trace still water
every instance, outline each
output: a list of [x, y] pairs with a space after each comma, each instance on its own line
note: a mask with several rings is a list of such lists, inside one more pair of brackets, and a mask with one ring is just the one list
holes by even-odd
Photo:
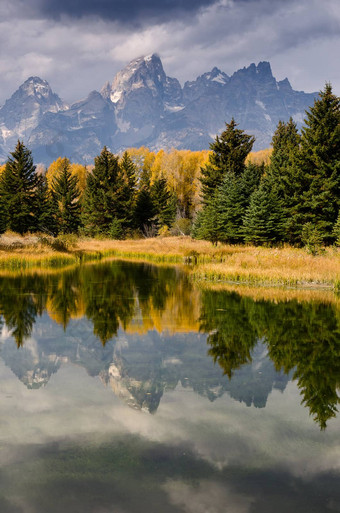
[[198, 289], [179, 269], [124, 262], [114, 262], [98, 265], [88, 265], [64, 272], [0, 276], [1, 337], [0, 342], [0, 513], [278, 513], [340, 512], [340, 421], [337, 414], [340, 373], [340, 307], [338, 301], [256, 300], [238, 293]]

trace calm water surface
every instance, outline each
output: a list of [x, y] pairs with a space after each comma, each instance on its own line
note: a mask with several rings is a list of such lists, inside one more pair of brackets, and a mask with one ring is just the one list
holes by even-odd
[[253, 301], [234, 292], [205, 291], [196, 288], [178, 269], [122, 262], [86, 266], [61, 273], [25, 274], [0, 278], [1, 337], [0, 342], [0, 513], [209, 513], [340, 512], [340, 423], [337, 412], [340, 377], [340, 307], [335, 303], [286, 301], [280, 302]]

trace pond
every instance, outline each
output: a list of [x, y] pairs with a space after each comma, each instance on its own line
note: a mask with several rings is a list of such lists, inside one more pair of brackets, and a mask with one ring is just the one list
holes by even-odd
[[63, 271], [14, 274], [0, 277], [1, 338], [0, 343], [0, 513], [217, 513], [340, 512], [340, 421], [337, 417], [340, 377], [340, 301], [256, 300], [245, 294], [203, 288], [191, 282], [179, 268], [119, 261], [86, 265]]

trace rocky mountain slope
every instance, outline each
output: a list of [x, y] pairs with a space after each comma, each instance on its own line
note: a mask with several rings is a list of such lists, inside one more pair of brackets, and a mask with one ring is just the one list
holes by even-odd
[[316, 94], [294, 91], [287, 79], [279, 82], [274, 79], [269, 62], [254, 64], [237, 71], [230, 77], [216, 67], [182, 87], [177, 79], [166, 76], [159, 56], [153, 54], [132, 61], [98, 92], [94, 91], [85, 99], [68, 106], [53, 92], [47, 82], [37, 77], [31, 77], [16, 91], [0, 110], [0, 159], [5, 160], [18, 138], [23, 139], [33, 152], [36, 161], [48, 164], [59, 156], [66, 156], [77, 162], [90, 164], [105, 144], [115, 153], [128, 147], [145, 145], [152, 149], [171, 148], [198, 150], [207, 149], [216, 135], [224, 129], [225, 123], [234, 117], [240, 127], [256, 137], [255, 149], [261, 149], [269, 146], [271, 138], [279, 120], [288, 120], [291, 115], [300, 127], [308, 107], [312, 105]]

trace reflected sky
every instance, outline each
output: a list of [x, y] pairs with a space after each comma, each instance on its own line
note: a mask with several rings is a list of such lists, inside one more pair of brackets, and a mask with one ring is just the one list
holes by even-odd
[[[60, 297], [54, 304], [62, 305], [61, 312], [52, 310], [52, 291], [61, 291], [66, 279], [57, 275], [45, 290], [41, 285], [2, 282], [1, 291], [6, 290], [7, 305], [2, 298], [3, 323], [0, 347], [0, 511], [5, 513], [114, 512], [251, 512], [338, 512], [340, 503], [339, 468], [340, 464], [339, 419], [329, 417], [326, 430], [320, 430], [320, 422], [312, 420], [319, 403], [318, 389], [329, 391], [329, 402], [338, 382], [337, 360], [339, 313], [335, 306], [316, 303], [254, 301], [236, 294], [198, 290], [177, 272], [166, 270], [163, 275], [157, 268], [136, 266], [129, 295], [123, 295], [121, 289], [109, 287], [122, 270], [126, 282], [128, 265], [114, 263], [108, 273], [98, 266], [92, 267], [91, 281], [96, 289], [84, 291], [79, 277], [68, 282], [77, 296], [77, 306], [71, 316]], [[35, 318], [21, 344], [17, 346], [13, 323], [9, 329], [7, 320], [32, 318], [26, 315], [10, 314], [8, 295], [12, 287], [13, 293], [27, 295], [30, 289], [31, 301], [18, 300], [15, 304], [37, 305]], [[93, 299], [100, 308], [104, 304], [117, 313], [118, 325], [115, 334], [103, 343], [93, 326], [109, 325], [109, 316], [94, 316]], [[133, 305], [118, 305], [118, 297], [133, 298]], [[171, 317], [171, 305], [177, 312], [183, 303], [186, 310]], [[311, 405], [308, 393], [314, 390], [317, 401]], [[329, 372], [322, 384], [319, 378], [326, 367]], [[143, 328], [143, 318], [152, 323]]]

